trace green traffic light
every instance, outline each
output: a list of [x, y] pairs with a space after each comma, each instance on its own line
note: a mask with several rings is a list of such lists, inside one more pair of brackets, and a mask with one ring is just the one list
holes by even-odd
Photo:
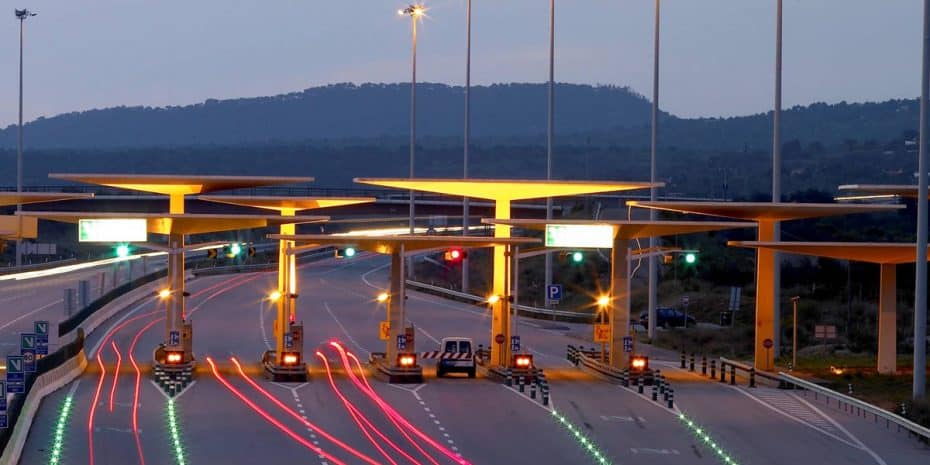
[[696, 263], [697, 259], [696, 254], [694, 253], [687, 253], [685, 256], [685, 262], [688, 264], [692, 264]]
[[235, 243], [230, 246], [230, 254], [234, 256], [238, 256], [241, 252], [241, 247], [239, 244]]
[[130, 251], [129, 246], [125, 244], [122, 244], [116, 247], [116, 256], [119, 258], [123, 258], [127, 257], [130, 253]]
[[347, 247], [344, 252], [345, 257], [350, 258], [356, 255], [356, 249], [352, 247]]
[[584, 257], [582, 252], [577, 251], [572, 253], [572, 261], [575, 263], [579, 263], [583, 261]]

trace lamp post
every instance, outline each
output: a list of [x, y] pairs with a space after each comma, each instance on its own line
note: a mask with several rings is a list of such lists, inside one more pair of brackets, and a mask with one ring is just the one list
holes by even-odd
[[[36, 16], [36, 14], [27, 9], [15, 9], [15, 16], [20, 22], [19, 72], [19, 95], [17, 149], [17, 172], [16, 176], [17, 194], [22, 192], [23, 143], [23, 56], [24, 22], [28, 17]], [[22, 262], [22, 242], [18, 238], [16, 243], [15, 262], [16, 266], [21, 266]], [[22, 204], [17, 204], [17, 212], [21, 211]]]
[[[409, 177], [413, 178], [415, 174], [415, 152], [416, 130], [416, 81], [417, 59], [417, 23], [425, 13], [425, 8], [420, 4], [411, 4], [405, 8], [398, 10], [398, 14], [402, 16], [408, 16], [411, 18], [412, 30], [412, 66], [411, 89], [410, 116], [410, 138], [409, 161]], [[409, 233], [414, 235], [415, 225], [415, 191], [409, 190]], [[412, 258], [407, 258], [408, 265], [407, 270], [408, 277], [412, 277], [414, 270], [412, 264]]]
[[926, 335], [927, 313], [927, 255], [928, 233], [928, 169], [930, 169], [927, 150], [928, 138], [928, 98], [930, 98], [930, 40], [930, 0], [924, 0], [922, 48], [921, 98], [920, 103], [920, 128], [918, 174], [918, 188], [917, 203], [918, 207], [917, 224], [916, 274], [914, 326], [913, 371], [912, 395], [915, 400], [924, 397], [926, 386]]
[[[656, 183], [657, 130], [659, 106], [660, 33], [660, 14], [661, 0], [655, 0], [654, 52], [653, 87], [653, 101], [651, 125], [651, 153], [650, 182]], [[656, 317], [657, 283], [658, 276], [657, 269], [657, 258], [654, 254], [649, 257], [648, 268], [648, 293], [648, 336], [650, 340], [656, 338]], [[658, 245], [658, 239], [650, 236], [650, 251], [654, 251]], [[650, 201], [657, 201], [657, 188], [653, 186], [650, 190]], [[650, 221], [656, 220], [656, 209], [649, 209]]]
[[795, 369], [797, 366], [796, 356], [797, 352], [797, 307], [800, 296], [793, 296], [791, 300], [793, 308], [793, 318], [792, 355], [792, 361], [791, 370]]
[[[547, 180], [551, 180], [552, 174], [553, 136], [554, 126], [554, 56], [555, 34], [555, 0], [550, 0], [549, 5], [549, 72], [547, 106]], [[550, 252], [545, 255], [545, 283], [547, 290], [552, 281], [552, 257]], [[551, 197], [546, 199], [546, 220], [552, 219], [552, 212], [553, 202]], [[545, 307], [550, 308], [548, 295], [545, 300]]]
[[[467, 0], [466, 11], [466, 62], [465, 95], [464, 136], [463, 173], [463, 178], [468, 179], [469, 152], [470, 136], [470, 104], [471, 100], [470, 96], [471, 80], [471, 30], [472, 0]], [[462, 260], [462, 292], [469, 293], [469, 278], [468, 259], [467, 256]], [[469, 235], [469, 197], [463, 197], [463, 235]]]
[[[775, 83], [773, 121], [773, 157], [772, 186], [772, 202], [777, 203], [781, 201], [781, 121], [782, 99], [782, 48], [783, 0], [777, 0], [776, 10], [776, 43], [775, 66]], [[774, 276], [773, 297], [774, 318], [773, 322], [774, 338], [774, 348], [776, 356], [780, 351], [781, 344], [780, 317], [780, 255], [775, 251], [774, 256]], [[780, 241], [780, 225], [776, 222], [774, 226], [774, 241]]]

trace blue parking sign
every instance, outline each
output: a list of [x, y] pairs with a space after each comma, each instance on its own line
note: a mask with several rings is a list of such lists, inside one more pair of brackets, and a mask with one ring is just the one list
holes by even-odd
[[551, 284], [546, 286], [546, 296], [547, 300], [551, 303], [557, 303], [562, 300], [563, 288], [561, 284]]

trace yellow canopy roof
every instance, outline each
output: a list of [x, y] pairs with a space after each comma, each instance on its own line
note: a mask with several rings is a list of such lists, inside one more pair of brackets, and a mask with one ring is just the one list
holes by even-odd
[[50, 178], [112, 187], [125, 189], [169, 195], [174, 194], [199, 194], [215, 191], [266, 186], [312, 182], [315, 178], [309, 177], [237, 176], [214, 176], [180, 175], [98, 174], [82, 174], [54, 173], [49, 175]]
[[402, 235], [394, 236], [345, 236], [323, 235], [291, 235], [269, 234], [268, 239], [294, 241], [300, 243], [318, 245], [338, 245], [353, 246], [363, 250], [386, 254], [390, 254], [403, 244], [407, 252], [459, 246], [464, 247], [485, 247], [509, 245], [529, 245], [541, 243], [539, 239], [531, 238], [500, 238], [473, 236]]
[[868, 262], [880, 264], [893, 264], [912, 263], [916, 261], [916, 243], [875, 243], [831, 242], [771, 242], [749, 241], [729, 241], [728, 245], [734, 247], [753, 248], [758, 249], [762, 248], [795, 254], [833, 258], [836, 259]]
[[266, 209], [280, 211], [288, 210], [295, 211], [310, 209], [326, 208], [358, 204], [374, 202], [376, 199], [372, 197], [291, 197], [269, 196], [244, 196], [222, 195], [207, 195], [196, 197], [200, 200]]
[[78, 199], [84, 199], [93, 198], [93, 194], [89, 193], [71, 193], [49, 192], [23, 192], [19, 193], [13, 192], [0, 192], [0, 206], [4, 206], [26, 204]]
[[629, 206], [685, 213], [759, 221], [781, 221], [861, 213], [871, 213], [891, 211], [904, 208], [904, 205], [869, 205], [861, 204], [801, 203], [737, 202], [665, 201], [627, 201]]
[[299, 216], [285, 217], [274, 215], [235, 215], [213, 214], [177, 214], [153, 213], [65, 212], [22, 211], [17, 214], [29, 217], [36, 217], [41, 219], [71, 223], [76, 223], [81, 219], [146, 219], [148, 232], [158, 234], [195, 234], [257, 228], [283, 224], [297, 224], [322, 222], [329, 219], [325, 216]]
[[498, 200], [519, 200], [566, 196], [630, 190], [664, 186], [664, 183], [595, 181], [535, 180], [458, 179], [426, 179], [416, 178], [412, 179], [400, 178], [356, 178], [354, 182], [359, 183], [400, 189], [421, 191], [448, 195]]
[[498, 225], [498, 224], [529, 229], [544, 230], [547, 224], [557, 225], [604, 225], [613, 227], [615, 236], [619, 235], [622, 239], [632, 239], [682, 234], [730, 229], [747, 228], [756, 228], [758, 224], [749, 222], [726, 222], [668, 221], [647, 221], [607, 220], [580, 220], [564, 219], [560, 220], [528, 219], [512, 219], [508, 220], [482, 219], [482, 223]]

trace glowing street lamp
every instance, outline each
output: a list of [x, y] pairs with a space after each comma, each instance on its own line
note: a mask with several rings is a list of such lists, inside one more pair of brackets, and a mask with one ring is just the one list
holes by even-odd
[[376, 298], [377, 302], [382, 303], [386, 302], [389, 298], [390, 297], [388, 293], [386, 292], [382, 292], [378, 294]]
[[[20, 22], [20, 42], [19, 65], [19, 101], [18, 122], [17, 145], [17, 171], [16, 175], [17, 193], [22, 193], [23, 149], [23, 52], [24, 22], [27, 18], [36, 16], [36, 14], [27, 9], [15, 9], [15, 16]], [[21, 240], [17, 238], [15, 256], [16, 266], [21, 266], [22, 254]], [[17, 212], [21, 211], [21, 204], [17, 204]]]
[[269, 294], [268, 299], [273, 302], [277, 302], [282, 296], [281, 292], [277, 290], [276, 290], [274, 291], [273, 291]]
[[159, 298], [164, 300], [170, 297], [171, 293], [170, 289], [163, 289], [158, 292], [158, 294]]

